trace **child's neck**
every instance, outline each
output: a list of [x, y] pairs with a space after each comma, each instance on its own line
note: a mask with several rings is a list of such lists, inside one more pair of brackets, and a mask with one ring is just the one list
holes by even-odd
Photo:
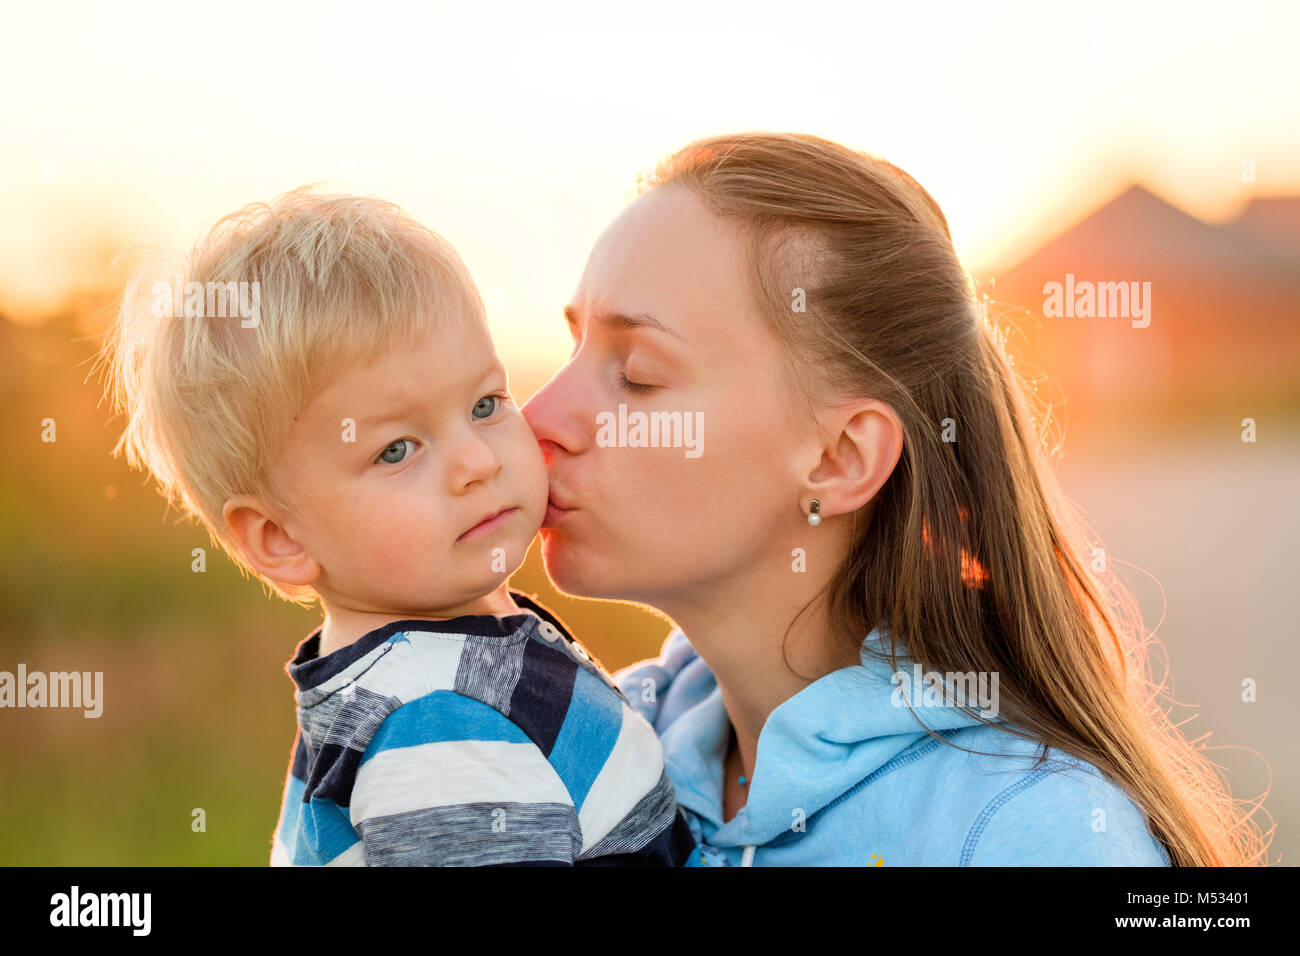
[[487, 615], [502, 616], [521, 612], [511, 596], [507, 580], [491, 592], [467, 603], [449, 607], [434, 607], [408, 612], [401, 612], [354, 607], [330, 597], [320, 596], [324, 613], [318, 657], [322, 657], [351, 644], [371, 631], [398, 620], [445, 620], [467, 615]]

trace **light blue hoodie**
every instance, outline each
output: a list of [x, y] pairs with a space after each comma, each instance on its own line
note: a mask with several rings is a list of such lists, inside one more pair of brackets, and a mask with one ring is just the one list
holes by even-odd
[[[614, 676], [628, 698], [657, 730], [664, 748], [666, 769], [701, 850], [696, 859], [704, 865], [980, 866], [984, 865], [1169, 866], [1166, 848], [1152, 836], [1136, 803], [1092, 765], [1051, 747], [1044, 765], [1032, 767], [1039, 744], [984, 724], [954, 706], [924, 706], [925, 698], [911, 693], [913, 666], [900, 655], [900, 670], [908, 680], [895, 682], [890, 664], [860, 654], [861, 664], [825, 675], [775, 708], [762, 728], [746, 805], [727, 823], [722, 822], [721, 787], [729, 724], [715, 677], [679, 629], [665, 640], [660, 658], [625, 667]], [[919, 725], [918, 717], [958, 748], [930, 737]], [[863, 646], [883, 647], [881, 632], [872, 631]], [[993, 752], [996, 756], [971, 755], [966, 750]]]

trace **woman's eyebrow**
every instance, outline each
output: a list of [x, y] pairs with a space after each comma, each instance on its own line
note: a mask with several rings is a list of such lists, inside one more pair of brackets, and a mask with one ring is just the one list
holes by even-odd
[[[617, 312], [601, 311], [592, 316], [596, 322], [611, 330], [622, 331], [649, 328], [668, 334], [684, 342], [685, 340], [681, 335], [650, 315], [642, 313], [628, 314]], [[578, 325], [577, 311], [571, 306], [566, 305], [563, 310], [566, 319], [571, 326]]]

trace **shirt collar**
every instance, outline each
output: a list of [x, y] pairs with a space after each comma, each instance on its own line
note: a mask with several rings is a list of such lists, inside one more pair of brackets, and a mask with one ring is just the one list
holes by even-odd
[[286, 672], [301, 691], [317, 686], [348, 668], [386, 642], [395, 634], [412, 631], [466, 635], [501, 639], [513, 637], [535, 616], [554, 625], [563, 635], [572, 639], [571, 633], [556, 615], [529, 595], [510, 588], [510, 596], [520, 608], [520, 612], [502, 616], [488, 615], [465, 615], [443, 620], [404, 619], [389, 623], [369, 632], [357, 640], [321, 658], [319, 650], [323, 625], [319, 625], [297, 645], [294, 656], [285, 666]]

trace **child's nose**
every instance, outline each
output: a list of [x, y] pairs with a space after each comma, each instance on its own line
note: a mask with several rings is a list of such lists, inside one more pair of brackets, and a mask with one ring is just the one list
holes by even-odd
[[479, 435], [471, 434], [457, 450], [454, 457], [455, 465], [451, 470], [450, 477], [453, 492], [460, 491], [470, 484], [494, 476], [501, 468], [501, 461], [493, 447]]

